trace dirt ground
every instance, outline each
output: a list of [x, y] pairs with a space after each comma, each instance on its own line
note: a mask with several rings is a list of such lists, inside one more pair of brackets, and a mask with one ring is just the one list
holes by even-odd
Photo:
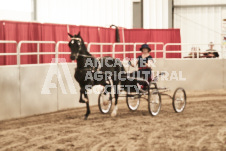
[[154, 150], [219, 150], [226, 151], [226, 90], [215, 90], [213, 91], [197, 91], [188, 93], [187, 105], [183, 113], [175, 113], [169, 99], [163, 97], [162, 109], [159, 115], [155, 117], [150, 116], [147, 107], [147, 101], [142, 101], [138, 111], [132, 112], [127, 108], [125, 101], [120, 100], [118, 114], [114, 119], [109, 114], [105, 115], [101, 114], [97, 106], [91, 107], [91, 115], [87, 121], [82, 120], [85, 113], [85, 108], [80, 108], [67, 110], [46, 114], [17, 119], [9, 120], [0, 122], [0, 150], [50, 150], [62, 151], [63, 150], [113, 150], [126, 150], [130, 151], [134, 150], [138, 151], [143, 150], [147, 151]]

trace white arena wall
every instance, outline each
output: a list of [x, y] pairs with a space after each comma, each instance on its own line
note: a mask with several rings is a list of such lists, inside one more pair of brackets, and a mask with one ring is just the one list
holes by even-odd
[[[71, 94], [62, 69], [62, 67], [59, 63], [58, 65], [54, 64], [29, 65], [13, 66], [0, 66], [0, 84], [1, 82], [0, 91], [1, 100], [0, 103], [0, 120], [22, 117], [38, 114], [46, 113], [64, 109], [72, 108], [77, 107], [85, 107], [85, 104], [81, 104], [78, 102], [80, 94], [79, 93], [79, 87], [78, 83], [74, 79], [74, 69], [76, 64], [69, 63], [67, 65], [70, 71], [71, 78], [73, 79], [73, 84], [76, 90], [76, 94]], [[66, 90], [66, 94], [63, 94], [61, 87], [59, 85], [59, 80], [55, 74], [52, 78], [50, 82], [55, 84], [57, 88], [50, 88], [50, 94], [42, 94], [42, 90], [47, 76], [50, 68], [50, 66], [54, 66], [55, 69], [59, 71], [62, 76], [62, 80], [64, 84]], [[97, 104], [97, 101], [93, 101], [98, 99], [98, 95], [93, 94], [88, 96], [91, 98], [90, 105], [94, 105]]]
[[[226, 75], [226, 59], [206, 59], [204, 60], [198, 59], [194, 60], [165, 60], [163, 64], [164, 65], [162, 69], [160, 70], [167, 71], [172, 76], [173, 80], [165, 80], [163, 84], [163, 86], [169, 87], [173, 90], [177, 88], [178, 87], [182, 87], [186, 89], [187, 90], [202, 90], [221, 89], [225, 89], [226, 87], [226, 83], [225, 79]], [[176, 73], [178, 80], [176, 80], [176, 76], [174, 79], [173, 73]], [[182, 74], [181, 77], [182, 80], [180, 80], [180, 70]]]
[[21, 107], [20, 90], [20, 86], [19, 69], [18, 67], [10, 66], [1, 66], [0, 69], [0, 84], [1, 82], [0, 89], [0, 120], [14, 118], [19, 117], [21, 116], [21, 112], [20, 105]]
[[[0, 120], [3, 120], [45, 113], [52, 112], [64, 109], [80, 107], [85, 107], [85, 104], [79, 104], [79, 85], [74, 79], [74, 69], [77, 65], [74, 63], [68, 63], [66, 64], [70, 72], [70, 75], [76, 90], [76, 95], [70, 92], [66, 76], [62, 69], [62, 64], [59, 63], [58, 65], [54, 64], [27, 65], [13, 66], [1, 66], [0, 69], [0, 94], [1, 98], [0, 105]], [[201, 90], [222, 89], [226, 89], [226, 59], [193, 59], [189, 60], [171, 59], [157, 59], [155, 71], [166, 71], [170, 74], [167, 81], [165, 80], [159, 82], [160, 87], [164, 86], [168, 87], [173, 91], [178, 87], [182, 87], [186, 90]], [[50, 88], [50, 94], [42, 94], [43, 87], [50, 68], [55, 69], [58, 73], [52, 77], [51, 82], [57, 88]], [[91, 105], [97, 105], [98, 94], [90, 94], [89, 96]], [[60, 74], [65, 87], [66, 95], [59, 83], [61, 79], [56, 77]], [[180, 71], [183, 79], [186, 78], [184, 81], [176, 80], [176, 76], [179, 78]], [[170, 80], [171, 75], [174, 79]], [[131, 72], [134, 69], [130, 69]], [[172, 76], [173, 72], [175, 76]]]

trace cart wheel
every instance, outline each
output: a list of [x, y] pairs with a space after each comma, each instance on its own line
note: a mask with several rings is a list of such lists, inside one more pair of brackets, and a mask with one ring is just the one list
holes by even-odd
[[149, 113], [153, 116], [159, 115], [157, 114], [160, 112], [161, 108], [161, 96], [158, 90], [156, 89], [151, 90], [153, 91], [149, 91], [148, 96], [148, 107]]
[[98, 103], [99, 109], [101, 113], [106, 114], [110, 111], [112, 104], [112, 98], [110, 93], [104, 94], [104, 92], [102, 92], [101, 94], [100, 92], [98, 99]]
[[179, 113], [183, 111], [186, 105], [186, 93], [184, 89], [182, 88], [177, 88], [174, 93], [172, 100], [172, 104], [175, 111], [175, 112]]
[[132, 94], [127, 92], [126, 100], [128, 108], [132, 111], [134, 111], [138, 109], [140, 102], [140, 96], [138, 95], [135, 94], [137, 93]]

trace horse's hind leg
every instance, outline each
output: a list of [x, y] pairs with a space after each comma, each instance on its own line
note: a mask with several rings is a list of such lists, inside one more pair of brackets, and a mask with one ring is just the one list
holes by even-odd
[[85, 118], [83, 119], [87, 120], [90, 113], [89, 101], [85, 103], [87, 104], [86, 105], [87, 111], [85, 115]]
[[113, 116], [113, 117], [117, 115], [118, 106], [117, 108], [118, 100], [118, 92], [119, 94], [117, 85], [114, 85], [114, 90], [115, 88], [114, 94], [115, 92], [114, 96], [115, 94], [115, 105], [113, 110], [111, 116]]
[[[81, 87], [80, 94], [80, 98], [79, 102], [82, 103], [86, 103], [87, 112], [86, 112], [84, 120], [85, 119], [86, 121], [90, 113], [89, 101], [88, 96], [86, 92], [87, 92], [84, 87]], [[83, 100], [83, 96], [84, 94], [84, 98]]]

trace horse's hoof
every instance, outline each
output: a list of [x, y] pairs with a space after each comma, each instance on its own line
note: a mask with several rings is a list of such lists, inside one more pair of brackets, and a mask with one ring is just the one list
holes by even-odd
[[83, 100], [79, 100], [79, 103], [87, 103]]
[[88, 116], [86, 116], [85, 115], [84, 120], [87, 120], [88, 118]]
[[116, 111], [113, 111], [111, 114], [112, 117], [115, 117], [117, 115]]

